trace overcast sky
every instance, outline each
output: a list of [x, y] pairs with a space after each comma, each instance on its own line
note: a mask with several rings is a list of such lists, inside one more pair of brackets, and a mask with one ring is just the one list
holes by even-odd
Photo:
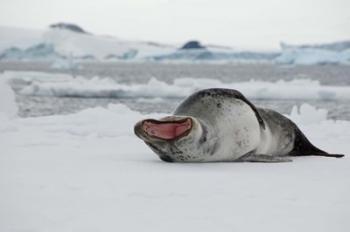
[[108, 34], [127, 39], [148, 40], [170, 43], [181, 43], [191, 39], [197, 39], [205, 43], [227, 45], [236, 47], [255, 48], [278, 48], [280, 40], [292, 43], [303, 43], [326, 42], [337, 40], [350, 39], [350, 0], [142, 0], [45, 0], [0, 0], [0, 24], [10, 26], [41, 29], [46, 28], [48, 24], [60, 21], [71, 22], [78, 24], [87, 30], [97, 34]]

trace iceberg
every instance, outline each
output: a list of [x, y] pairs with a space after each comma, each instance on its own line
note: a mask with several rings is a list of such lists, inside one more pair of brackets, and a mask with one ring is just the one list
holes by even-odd
[[25, 49], [21, 49], [16, 47], [12, 47], [8, 49], [7, 49], [0, 54], [0, 60], [41, 60], [45, 61], [49, 60], [62, 59], [63, 57], [55, 51], [55, 49], [53, 45], [52, 44], [40, 43]]
[[276, 62], [282, 64], [299, 64], [303, 65], [322, 64], [350, 64], [350, 50], [345, 50], [339, 52], [325, 49], [305, 48], [289, 48], [283, 50], [282, 54], [275, 59]]
[[[26, 60], [31, 59], [46, 58], [50, 59], [55, 58], [59, 59], [72, 57], [79, 60], [93, 59], [102, 61], [111, 57], [116, 58], [119, 60], [142, 59], [149, 56], [167, 53], [174, 50], [174, 46], [150, 42], [136, 41], [130, 41], [108, 36], [96, 35], [88, 33], [77, 25], [64, 23], [60, 23], [51, 25], [50, 29], [39, 31], [20, 29], [15, 29], [4, 27], [0, 27], [0, 59], [7, 60]], [[28, 40], [24, 43], [23, 38]]]

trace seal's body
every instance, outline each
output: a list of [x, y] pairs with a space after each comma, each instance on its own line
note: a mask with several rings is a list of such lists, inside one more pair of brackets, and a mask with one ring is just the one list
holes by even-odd
[[257, 108], [238, 91], [230, 89], [206, 89], [193, 94], [182, 102], [172, 115], [158, 120], [150, 119], [142, 120], [135, 125], [135, 134], [143, 140], [162, 160], [170, 162], [198, 162], [233, 161], [270, 162], [280, 162], [291, 161], [287, 156], [312, 155], [340, 157], [344, 155], [329, 154], [317, 148], [310, 143], [305, 136], [291, 120], [272, 110]]

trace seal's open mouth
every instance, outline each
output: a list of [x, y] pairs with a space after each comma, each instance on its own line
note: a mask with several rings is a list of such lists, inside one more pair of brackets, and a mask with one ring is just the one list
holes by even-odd
[[142, 128], [147, 135], [161, 139], [168, 140], [172, 140], [177, 139], [186, 135], [189, 133], [192, 127], [192, 121], [190, 118], [187, 118], [176, 121], [160, 121], [151, 119], [143, 121], [142, 126]]

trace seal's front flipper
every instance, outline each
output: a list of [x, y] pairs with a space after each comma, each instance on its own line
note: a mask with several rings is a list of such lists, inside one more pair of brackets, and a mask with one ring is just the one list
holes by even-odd
[[248, 162], [264, 162], [269, 163], [286, 162], [292, 162], [292, 160], [287, 158], [288, 157], [283, 157], [267, 155], [263, 154], [249, 154], [240, 158], [239, 161]]

